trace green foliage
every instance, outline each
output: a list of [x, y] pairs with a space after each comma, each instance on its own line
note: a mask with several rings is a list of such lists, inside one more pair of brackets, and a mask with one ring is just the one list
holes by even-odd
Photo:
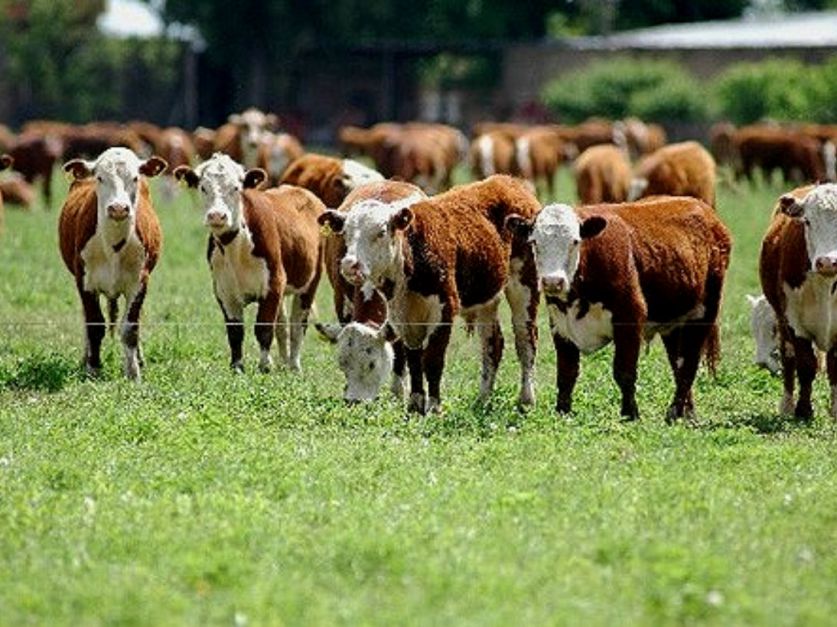
[[626, 56], [614, 59], [596, 62], [581, 70], [554, 80], [545, 87], [542, 98], [544, 102], [560, 120], [568, 122], [579, 122], [591, 116], [601, 116], [614, 119], [635, 115], [651, 121], [692, 121], [702, 119], [706, 112], [703, 95], [694, 80], [677, 64], [664, 61], [638, 61]]

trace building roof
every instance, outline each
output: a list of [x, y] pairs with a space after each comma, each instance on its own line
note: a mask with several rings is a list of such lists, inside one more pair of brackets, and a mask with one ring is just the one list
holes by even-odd
[[825, 11], [763, 16], [755, 16], [732, 20], [667, 25], [624, 32], [604, 37], [581, 37], [564, 42], [572, 47], [581, 49], [687, 49], [724, 48], [837, 48], [837, 11]]

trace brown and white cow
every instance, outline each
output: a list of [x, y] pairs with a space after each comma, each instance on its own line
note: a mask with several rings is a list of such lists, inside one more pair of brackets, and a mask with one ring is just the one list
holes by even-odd
[[[784, 391], [779, 412], [807, 419], [814, 417], [811, 399], [812, 386], [817, 370], [815, 347], [826, 353], [827, 372], [831, 390], [831, 416], [837, 420], [837, 293], [837, 184], [824, 184], [796, 189], [780, 198], [762, 243], [759, 271], [764, 294], [776, 314], [780, 340], [779, 344], [784, 383]], [[799, 396], [794, 406], [794, 375], [799, 379]]]
[[469, 159], [473, 176], [477, 179], [482, 179], [495, 174], [516, 174], [514, 139], [510, 139], [506, 133], [497, 131], [489, 131], [475, 138], [471, 145]]
[[[440, 384], [454, 317], [460, 315], [479, 328], [483, 354], [480, 396], [485, 399], [492, 390], [504, 343], [498, 317], [498, 305], [504, 291], [511, 307], [517, 353], [521, 366], [520, 404], [529, 405], [534, 402], [533, 372], [536, 338], [536, 312], [539, 296], [532, 253], [528, 246], [510, 242], [503, 235], [504, 218], [514, 212], [533, 217], [540, 206], [524, 182], [498, 174], [480, 182], [460, 186], [438, 196], [412, 203], [412, 199], [387, 203], [371, 200], [359, 203], [347, 214], [329, 210], [320, 220], [345, 237], [347, 251], [341, 262], [341, 273], [357, 287], [370, 283], [387, 297], [389, 320], [406, 345], [411, 387], [409, 410], [423, 412], [440, 410]], [[425, 395], [424, 380], [428, 383], [429, 397]]]
[[263, 132], [276, 130], [279, 123], [278, 117], [274, 114], [268, 114], [253, 106], [240, 113], [235, 113], [230, 115], [227, 122], [216, 130], [214, 138], [214, 151], [224, 153], [249, 168], [253, 168], [257, 166], [259, 142]]
[[[402, 398], [404, 390], [405, 355], [403, 342], [397, 338], [387, 320], [387, 306], [384, 296], [369, 282], [357, 287], [347, 281], [340, 272], [341, 261], [347, 251], [343, 237], [337, 234], [327, 236], [325, 247], [325, 266], [333, 290], [336, 314], [340, 323], [318, 325], [317, 328], [323, 336], [338, 345], [339, 365], [346, 378], [344, 398], [351, 401], [374, 400], [388, 377], [393, 374], [391, 389], [396, 398]], [[337, 211], [343, 213], [350, 213], [355, 206], [368, 201], [409, 205], [427, 197], [420, 188], [412, 184], [399, 181], [380, 181], [359, 186], [348, 195]]]
[[280, 179], [280, 183], [304, 187], [319, 197], [328, 208], [337, 208], [352, 190], [361, 185], [377, 181], [382, 181], [384, 177], [376, 171], [352, 159], [343, 159], [312, 153], [307, 153], [292, 162], [286, 169]]
[[777, 318], [774, 310], [763, 294], [756, 296], [747, 294], [746, 298], [751, 308], [750, 325], [751, 333], [756, 345], [755, 364], [766, 369], [773, 375], [778, 375], [781, 371], [781, 366], [777, 359], [779, 352], [779, 336]]
[[578, 197], [581, 204], [606, 203], [626, 202], [631, 184], [631, 167], [624, 150], [614, 145], [602, 144], [592, 146], [579, 155], [574, 164], [574, 172]]
[[[266, 180], [267, 174], [258, 168], [247, 171], [226, 154], [217, 153], [194, 170], [183, 165], [175, 171], [175, 177], [200, 192], [205, 207], [204, 222], [210, 232], [207, 256], [212, 275], [214, 292], [225, 319], [231, 355], [231, 367], [236, 371], [243, 371], [243, 318], [245, 306], [253, 301], [259, 304], [254, 332], [261, 349], [260, 368], [265, 373], [272, 367], [271, 346], [276, 334], [281, 357], [292, 370], [301, 370], [300, 351], [315, 293], [321, 276], [322, 250], [318, 217], [324, 209], [323, 203], [307, 190], [289, 185], [262, 191], [255, 189]], [[284, 312], [284, 298], [288, 293], [293, 296], [290, 320]]]
[[730, 233], [707, 204], [692, 198], [659, 197], [639, 202], [614, 205], [591, 205], [577, 210], [562, 204], [547, 205], [535, 218], [511, 216], [506, 221], [518, 240], [533, 245], [541, 287], [545, 293], [557, 357], [557, 412], [569, 412], [579, 369], [579, 354], [593, 352], [613, 341], [614, 347], [613, 376], [622, 393], [621, 414], [631, 420], [640, 417], [635, 398], [638, 359], [642, 342], [660, 332], [674, 375], [676, 391], [668, 413], [669, 420], [693, 414], [692, 386], [702, 351], [713, 368], [719, 354], [717, 320], [731, 245]]
[[277, 185], [283, 173], [293, 161], [304, 155], [305, 151], [297, 138], [287, 133], [275, 133], [268, 131], [264, 131], [260, 138], [258, 150], [257, 165], [268, 173], [269, 180], [272, 185]]
[[161, 251], [162, 234], [151, 200], [145, 177], [155, 176], [165, 170], [167, 163], [156, 155], [142, 161], [128, 148], [110, 148], [93, 161], [76, 159], [66, 163], [63, 168], [76, 179], [71, 186], [59, 219], [59, 240], [62, 257], [69, 271], [74, 275], [84, 311], [86, 331], [85, 365], [89, 374], [97, 374], [101, 368], [100, 349], [105, 332], [105, 322], [98, 299], [103, 294], [109, 302], [110, 323], [115, 321], [118, 298], [125, 297], [125, 313], [122, 320], [121, 338], [124, 349], [124, 372], [129, 379], [139, 380], [142, 361], [139, 339], [139, 320], [148, 285], [149, 277], [157, 262]]
[[517, 138], [515, 142], [515, 159], [518, 174], [528, 180], [536, 187], [540, 184], [550, 198], [554, 196], [555, 190], [555, 175], [563, 160], [564, 150], [563, 143], [559, 135], [553, 127], [534, 127]]
[[630, 200], [656, 195], [691, 196], [702, 200], [711, 206], [715, 205], [716, 164], [710, 153], [694, 140], [667, 145], [642, 159], [636, 167], [629, 194]]

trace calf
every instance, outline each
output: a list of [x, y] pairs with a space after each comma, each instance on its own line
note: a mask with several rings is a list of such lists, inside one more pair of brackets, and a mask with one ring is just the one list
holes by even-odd
[[[347, 250], [341, 235], [332, 234], [326, 240], [325, 266], [334, 292], [336, 314], [341, 323], [316, 326], [322, 335], [338, 345], [339, 363], [346, 377], [345, 400], [374, 400], [390, 373], [394, 373], [391, 390], [397, 398], [403, 397], [405, 357], [403, 342], [395, 337], [391, 326], [387, 324], [387, 307], [383, 296], [369, 281], [357, 288], [340, 274], [340, 263]], [[360, 186], [349, 194], [337, 211], [350, 214], [354, 207], [368, 201], [410, 204], [427, 197], [416, 185], [398, 181], [381, 181]], [[354, 359], [359, 354], [363, 359]]]
[[59, 219], [59, 239], [62, 258], [69, 271], [74, 275], [84, 311], [86, 330], [85, 366], [89, 374], [97, 374], [101, 367], [100, 348], [105, 332], [105, 322], [99, 303], [100, 294], [109, 301], [110, 322], [114, 322], [119, 297], [125, 298], [125, 312], [122, 322], [121, 338], [124, 349], [124, 372], [129, 379], [139, 380], [142, 358], [139, 343], [139, 318], [146, 293], [150, 274], [156, 265], [161, 250], [162, 234], [151, 200], [145, 177], [155, 176], [166, 169], [166, 162], [155, 155], [142, 162], [129, 148], [111, 148], [102, 153], [95, 161], [73, 160], [66, 163], [63, 169], [74, 177]]
[[782, 369], [776, 358], [779, 351], [778, 338], [778, 328], [776, 314], [764, 295], [754, 296], [748, 294], [746, 297], [751, 307], [750, 329], [756, 344], [756, 351], [755, 364], [766, 369], [773, 375], [778, 375]]
[[606, 203], [617, 203], [626, 201], [631, 183], [631, 168], [624, 151], [616, 146], [603, 144], [590, 147], [577, 158], [574, 165], [574, 171], [578, 197], [581, 204]]
[[[533, 217], [540, 205], [523, 182], [498, 174], [481, 182], [460, 186], [432, 198], [415, 202], [411, 199], [391, 203], [369, 200], [358, 204], [347, 214], [328, 210], [321, 220], [336, 232], [344, 234], [347, 250], [341, 262], [341, 272], [355, 287], [370, 283], [386, 296], [390, 322], [406, 345], [411, 387], [409, 410], [423, 412], [438, 411], [440, 404], [440, 383], [454, 316], [461, 315], [479, 328], [483, 353], [480, 395], [483, 399], [491, 392], [504, 344], [497, 313], [503, 290], [511, 306], [516, 348], [521, 365], [520, 404], [528, 405], [534, 402], [533, 373], [536, 338], [536, 311], [539, 295], [531, 250], [525, 245], [514, 245], [502, 235], [504, 218], [514, 212]], [[428, 383], [429, 398], [425, 397], [424, 378]]]
[[715, 199], [716, 166], [713, 158], [701, 145], [693, 141], [689, 141], [668, 145], [647, 156], [637, 165], [629, 196], [630, 201], [644, 197], [658, 195], [690, 196], [700, 199], [714, 207]]
[[[823, 184], [796, 189], [780, 198], [762, 243], [759, 271], [765, 297], [775, 311], [779, 333], [779, 344], [784, 386], [784, 391], [779, 410], [785, 414], [794, 413], [798, 418], [810, 419], [814, 416], [811, 401], [812, 384], [817, 371], [815, 347], [826, 353], [827, 372], [831, 390], [831, 416], [837, 420], [837, 301], [835, 294], [837, 278], [837, 184]], [[799, 380], [799, 397], [794, 407], [794, 375]]]
[[640, 417], [634, 395], [641, 342], [661, 333], [677, 387], [668, 414], [669, 420], [693, 414], [692, 386], [702, 351], [713, 369], [719, 354], [717, 320], [731, 245], [730, 233], [707, 204], [695, 199], [660, 197], [641, 202], [583, 207], [577, 211], [564, 204], [547, 205], [535, 218], [510, 215], [506, 222], [519, 241], [531, 243], [534, 248], [538, 274], [546, 299], [557, 357], [557, 412], [570, 412], [573, 389], [579, 372], [579, 352], [592, 353], [612, 341], [614, 345], [613, 375], [622, 393], [621, 414], [631, 420]]
[[[270, 351], [275, 333], [279, 345], [280, 355], [291, 369], [300, 370], [300, 350], [321, 272], [322, 248], [317, 219], [324, 209], [323, 203], [307, 190], [291, 186], [283, 186], [263, 191], [255, 189], [266, 180], [266, 173], [261, 169], [246, 170], [227, 155], [217, 153], [194, 170], [184, 165], [175, 170], [175, 177], [200, 191], [205, 207], [204, 223], [210, 231], [207, 255], [212, 275], [214, 292], [225, 319], [231, 355], [231, 368], [242, 372], [243, 317], [245, 305], [258, 301], [257, 319], [254, 332], [261, 349], [260, 368], [265, 373], [273, 366]], [[286, 294], [293, 294], [289, 335], [283, 303]]]

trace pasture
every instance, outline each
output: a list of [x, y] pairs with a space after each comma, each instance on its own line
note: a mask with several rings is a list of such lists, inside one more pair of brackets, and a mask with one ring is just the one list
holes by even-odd
[[[494, 396], [487, 406], [478, 405], [479, 345], [458, 322], [444, 375], [442, 416], [410, 417], [390, 397], [369, 406], [345, 406], [334, 351], [308, 330], [299, 375], [280, 369], [261, 375], [249, 309], [243, 377], [229, 372], [226, 339], [205, 260], [206, 234], [195, 199], [184, 189], [166, 201], [160, 180], [152, 186], [165, 237], [162, 259], [152, 278], [142, 328], [146, 365], [140, 386], [123, 380], [119, 342], [106, 338], [103, 377], [92, 382], [82, 375], [82, 321], [75, 288], [57, 253], [57, 207], [28, 214], [8, 209], [0, 255], [0, 624], [99, 625], [461, 624], [648, 625], [682, 624], [827, 625], [837, 613], [837, 428], [827, 416], [827, 384], [815, 383], [815, 421], [809, 425], [776, 416], [781, 382], [754, 366], [745, 293], [758, 293], [757, 253], [773, 202], [787, 188], [777, 181], [719, 187], [719, 211], [733, 232], [734, 245], [722, 316], [722, 360], [717, 380], [701, 369], [695, 389], [699, 426], [664, 424], [673, 384], [659, 339], [641, 356], [638, 395], [642, 421], [631, 425], [619, 421], [618, 390], [610, 375], [611, 348], [583, 358], [572, 417], [554, 415], [555, 356], [541, 308], [536, 407], [524, 415], [515, 410], [518, 372], [506, 317], [506, 350]], [[326, 279], [317, 298], [319, 320], [334, 320]], [[561, 171], [559, 199], [572, 199], [570, 177]], [[67, 184], [57, 177], [60, 199]]]

